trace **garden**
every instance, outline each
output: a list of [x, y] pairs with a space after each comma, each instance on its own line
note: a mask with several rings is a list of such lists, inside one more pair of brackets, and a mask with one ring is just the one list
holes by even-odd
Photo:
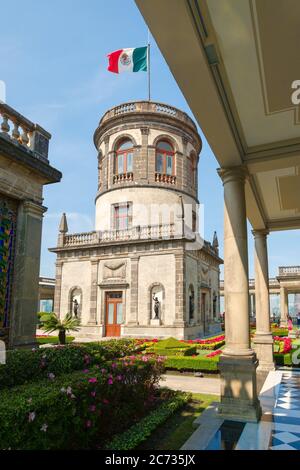
[[18, 350], [8, 351], [6, 365], [0, 365], [0, 448], [22, 450], [81, 449], [131, 449], [136, 447], [148, 438], [154, 430], [178, 410], [189, 402], [191, 398], [190, 394], [157, 387], [164, 368], [164, 359], [159, 356], [141, 354], [141, 349], [135, 340], [125, 340], [121, 339], [83, 345], [75, 344], [30, 350]]
[[[46, 449], [111, 449], [120, 450], [161, 448], [156, 436], [162, 435], [165, 448], [180, 448], [183, 439], [192, 433], [195, 416], [203, 411], [210, 402], [216, 400], [215, 396], [197, 396], [182, 392], [178, 392], [159, 386], [162, 373], [184, 373], [197, 375], [218, 374], [220, 356], [225, 345], [225, 335], [221, 334], [202, 339], [189, 340], [165, 339], [119, 339], [81, 344], [74, 342], [74, 336], [65, 336], [63, 345], [56, 344], [61, 338], [44, 334], [37, 338], [40, 347], [30, 350], [8, 350], [6, 365], [0, 365], [0, 448], [21, 450]], [[300, 331], [272, 326], [274, 341], [274, 357], [277, 365], [295, 366], [295, 358], [300, 351]], [[251, 338], [255, 333], [255, 329], [251, 328]]]

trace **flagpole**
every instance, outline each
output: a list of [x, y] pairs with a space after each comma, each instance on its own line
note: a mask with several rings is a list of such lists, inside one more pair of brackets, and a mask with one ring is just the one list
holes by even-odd
[[148, 27], [148, 36], [147, 53], [147, 63], [148, 81], [148, 101], [151, 101], [151, 82], [150, 65], [150, 32]]

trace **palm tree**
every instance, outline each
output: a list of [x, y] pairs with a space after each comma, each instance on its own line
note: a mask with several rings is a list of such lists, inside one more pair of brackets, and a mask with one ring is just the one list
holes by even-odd
[[59, 331], [59, 344], [66, 344], [66, 332], [73, 331], [79, 331], [80, 321], [78, 318], [72, 318], [72, 314], [68, 313], [62, 321], [55, 313], [51, 313], [51, 314], [41, 318], [42, 324], [42, 329], [47, 333], [51, 333], [55, 331]]

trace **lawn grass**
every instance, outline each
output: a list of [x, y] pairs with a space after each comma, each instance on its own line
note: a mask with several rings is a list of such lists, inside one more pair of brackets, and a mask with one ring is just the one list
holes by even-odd
[[219, 397], [215, 395], [197, 394], [192, 394], [192, 399], [184, 407], [179, 410], [162, 425], [156, 429], [153, 433], [137, 450], [179, 450], [182, 446], [196, 429], [193, 425], [194, 420], [206, 409], [209, 404], [219, 400]]
[[[37, 337], [36, 340], [39, 345], [48, 344], [59, 344], [58, 336], [50, 336], [48, 337]], [[69, 336], [67, 336], [66, 339], [66, 343], [70, 343], [74, 341], [75, 337]]]

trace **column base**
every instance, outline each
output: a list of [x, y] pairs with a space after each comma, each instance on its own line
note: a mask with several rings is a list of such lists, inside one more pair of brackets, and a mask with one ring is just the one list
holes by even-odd
[[225, 419], [250, 422], [259, 422], [262, 413], [260, 403], [257, 396], [256, 375], [256, 370], [258, 363], [255, 354], [245, 356], [222, 355], [219, 364], [221, 378], [221, 402], [218, 408], [218, 414]]
[[274, 341], [273, 340], [272, 333], [262, 333], [256, 332], [253, 342], [254, 344], [254, 348], [258, 361], [258, 366], [257, 371], [268, 371], [275, 370], [275, 367], [273, 353], [273, 345]]
[[287, 326], [287, 320], [283, 319], [281, 319], [280, 322], [280, 327], [285, 328], [287, 328], [288, 324]]

